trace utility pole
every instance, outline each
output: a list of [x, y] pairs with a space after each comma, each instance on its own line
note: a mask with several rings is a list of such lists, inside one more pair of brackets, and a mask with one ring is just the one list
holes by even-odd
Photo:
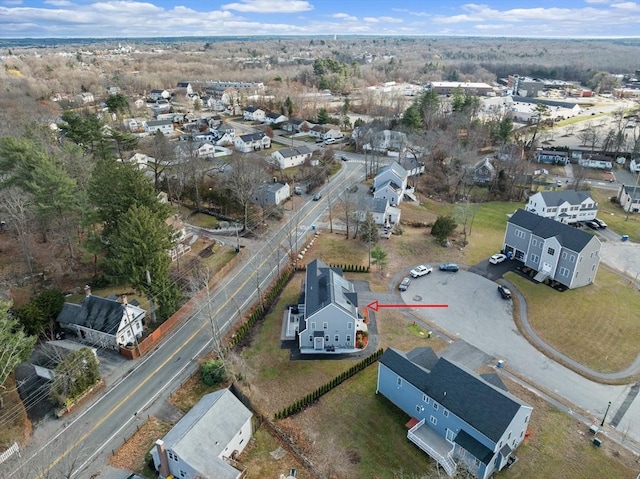
[[156, 322], [156, 315], [154, 299], [151, 292], [151, 279], [150, 272], [147, 268], [146, 272], [146, 276], [147, 284], [149, 288], [149, 294], [148, 296], [150, 304], [151, 321], [154, 325]]

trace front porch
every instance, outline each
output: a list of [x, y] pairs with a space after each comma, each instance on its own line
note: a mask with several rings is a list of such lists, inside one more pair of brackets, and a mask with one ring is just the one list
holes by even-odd
[[418, 421], [414, 418], [409, 422], [410, 428], [407, 435], [408, 439], [416, 445], [433, 459], [440, 464], [450, 478], [454, 476], [457, 466], [452, 457], [454, 450], [454, 445], [449, 442], [425, 424], [425, 419]]

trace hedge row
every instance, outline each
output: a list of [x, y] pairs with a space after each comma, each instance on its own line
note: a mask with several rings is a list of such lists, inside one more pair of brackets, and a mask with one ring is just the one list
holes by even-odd
[[332, 390], [343, 382], [377, 361], [384, 351], [383, 349], [379, 349], [374, 353], [334, 378], [303, 398], [288, 406], [275, 414], [275, 420], [287, 418], [299, 412], [311, 403], [317, 400], [322, 396]]
[[280, 294], [291, 278], [292, 274], [295, 271], [291, 268], [288, 268], [283, 271], [269, 290], [265, 293], [262, 304], [258, 304], [254, 310], [252, 311], [247, 320], [239, 328], [231, 339], [229, 346], [231, 348], [240, 342], [257, 321], [263, 319], [268, 313], [277, 300]]
[[338, 268], [345, 272], [362, 273], [368, 273], [370, 268], [368, 266], [348, 264], [344, 265], [339, 265], [331, 264], [333, 265], [328, 265], [332, 268]]
[[[328, 267], [334, 268], [338, 268], [345, 272], [363, 273], [367, 273], [370, 271], [370, 267], [361, 265], [345, 264], [335, 265], [337, 264], [332, 264]], [[306, 271], [306, 265], [304, 264], [296, 264], [296, 271]]]

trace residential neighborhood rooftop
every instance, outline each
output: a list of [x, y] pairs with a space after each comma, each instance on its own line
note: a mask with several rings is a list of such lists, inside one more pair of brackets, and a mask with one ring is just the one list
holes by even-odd
[[595, 236], [572, 226], [519, 209], [509, 218], [508, 222], [517, 226], [520, 226], [530, 231], [535, 235], [541, 238], [557, 237], [563, 246], [575, 252], [580, 252]]

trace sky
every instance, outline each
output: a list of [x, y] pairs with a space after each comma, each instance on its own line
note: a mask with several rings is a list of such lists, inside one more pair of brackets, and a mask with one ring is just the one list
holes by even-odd
[[454, 35], [461, 36], [593, 38], [640, 37], [640, 0], [489, 0], [479, 3], [455, 0], [157, 0], [0, 0], [0, 38], [121, 37], [297, 35]]

